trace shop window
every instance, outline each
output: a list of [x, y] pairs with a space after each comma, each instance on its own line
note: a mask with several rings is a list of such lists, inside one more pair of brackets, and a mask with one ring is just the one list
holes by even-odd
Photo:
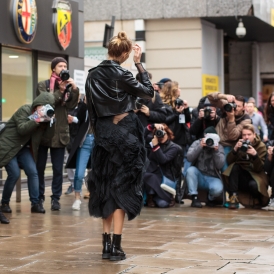
[[42, 60], [38, 60], [38, 82], [43, 81], [49, 79], [52, 72], [51, 71], [51, 61]]
[[25, 104], [31, 104], [33, 100], [33, 93], [32, 70], [32, 52], [20, 50], [4, 47], [2, 47], [2, 120], [7, 121], [14, 113], [19, 107]]

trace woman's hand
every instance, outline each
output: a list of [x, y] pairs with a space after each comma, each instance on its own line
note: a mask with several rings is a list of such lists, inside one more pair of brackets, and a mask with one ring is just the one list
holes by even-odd
[[152, 144], [154, 147], [157, 146], [159, 142], [158, 143], [158, 139], [155, 134], [154, 137], [151, 142], [152, 142]]
[[183, 106], [185, 105], [180, 105], [182, 106], [176, 106], [176, 110], [177, 112], [182, 113], [185, 107]]
[[149, 117], [150, 115], [150, 111], [148, 107], [144, 105], [143, 104], [140, 110], [141, 112], [145, 114], [145, 115]]
[[139, 63], [141, 62], [141, 58], [142, 52], [141, 47], [137, 44], [134, 45], [132, 49], [133, 49], [134, 53], [133, 59], [134, 63]]
[[162, 124], [154, 124], [154, 128], [156, 128], [156, 130], [163, 130], [164, 128]]

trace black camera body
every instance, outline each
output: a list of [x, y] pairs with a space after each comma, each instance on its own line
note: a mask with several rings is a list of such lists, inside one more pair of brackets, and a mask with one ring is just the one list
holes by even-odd
[[209, 120], [211, 119], [210, 113], [211, 115], [212, 109], [209, 107], [205, 107], [204, 110], [204, 119]]
[[70, 77], [69, 70], [62, 70], [60, 73], [59, 77], [60, 77], [62, 81], [67, 81]]
[[234, 112], [236, 110], [237, 106], [233, 101], [232, 103], [228, 103], [223, 106], [225, 112], [232, 112], [234, 108]]
[[135, 102], [136, 108], [137, 109], [141, 109], [145, 102], [144, 99], [138, 97]]
[[158, 138], [163, 138], [165, 134], [165, 132], [163, 130], [159, 129], [155, 131], [155, 136]]
[[242, 146], [240, 148], [241, 151], [246, 152], [251, 144], [249, 140], [243, 140], [242, 142]]
[[184, 101], [182, 99], [178, 98], [175, 100], [175, 107], [179, 107], [183, 105], [184, 103]]

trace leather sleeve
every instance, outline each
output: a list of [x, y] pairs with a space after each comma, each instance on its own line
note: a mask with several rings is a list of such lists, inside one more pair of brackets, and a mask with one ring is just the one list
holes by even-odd
[[131, 72], [127, 70], [125, 70], [123, 75], [121, 78], [121, 88], [127, 92], [128, 93], [134, 96], [146, 99], [150, 99], [153, 98], [154, 94], [154, 89], [149, 79], [147, 71], [140, 73], [140, 75], [142, 83], [138, 82], [133, 76]]
[[87, 78], [86, 85], [85, 84], [86, 97], [86, 101], [89, 117], [90, 122], [90, 126], [92, 127], [94, 134], [95, 136], [96, 134], [96, 122], [98, 117], [95, 110], [92, 100], [92, 90], [88, 87], [90, 87], [90, 78]]

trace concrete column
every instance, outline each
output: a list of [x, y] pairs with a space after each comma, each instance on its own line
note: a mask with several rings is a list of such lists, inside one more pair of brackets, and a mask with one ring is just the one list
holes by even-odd
[[252, 45], [252, 97], [254, 97], [257, 105], [261, 105], [262, 102], [260, 102], [261, 98], [260, 91], [261, 93], [261, 88], [260, 69], [260, 61], [259, 46], [257, 42], [253, 42]]

